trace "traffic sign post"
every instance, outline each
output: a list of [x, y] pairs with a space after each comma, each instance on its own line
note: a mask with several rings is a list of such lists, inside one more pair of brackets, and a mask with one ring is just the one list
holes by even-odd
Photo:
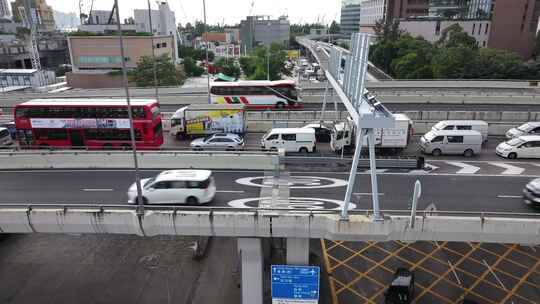
[[271, 285], [272, 291], [272, 304], [318, 304], [319, 297], [320, 277], [320, 268], [316, 266], [300, 266], [278, 265], [272, 265], [271, 270], [271, 277], [272, 281]]

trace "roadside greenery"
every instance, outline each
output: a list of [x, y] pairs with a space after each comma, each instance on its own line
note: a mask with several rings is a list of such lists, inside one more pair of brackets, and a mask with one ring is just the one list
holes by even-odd
[[267, 80], [268, 63], [267, 60], [269, 60], [270, 72], [270, 80], [278, 80], [282, 79], [282, 76], [292, 76], [292, 71], [288, 68], [287, 68], [285, 63], [287, 60], [287, 54], [279, 43], [272, 43], [269, 49], [264, 46], [257, 47], [249, 56], [240, 58], [239, 62], [243, 72], [250, 80]]
[[[206, 61], [206, 53], [204, 49], [198, 49], [191, 47], [181, 45], [178, 47], [179, 57], [181, 58], [185, 58], [189, 57], [197, 61]], [[215, 54], [211, 51], [208, 52], [209, 57], [209, 61], [211, 62], [215, 59]]]
[[193, 58], [189, 57], [185, 57], [183, 62], [184, 70], [187, 76], [190, 77], [200, 77], [205, 71], [206, 70], [202, 67], [198, 66], [196, 62]]
[[[158, 86], [175, 86], [183, 84], [186, 78], [182, 69], [175, 66], [168, 55], [164, 54], [156, 58], [156, 67]], [[137, 87], [145, 87], [154, 86], [154, 62], [151, 56], [142, 56], [138, 62], [136, 67], [129, 75], [131, 81], [136, 83]]]
[[470, 36], [457, 24], [450, 27], [441, 32], [441, 38], [436, 43], [431, 43], [420, 37], [413, 37], [409, 34], [402, 32], [399, 28], [399, 23], [378, 23], [375, 29], [378, 39], [370, 48], [370, 61], [390, 75], [398, 79], [532, 79], [540, 79], [540, 55], [536, 60], [525, 62], [516, 53], [504, 50], [478, 47], [474, 38]]
[[216, 66], [217, 70], [228, 76], [235, 78], [239, 78], [241, 74], [241, 72], [240, 67], [236, 63], [234, 59], [227, 60], [226, 58], [219, 58], [215, 63], [215, 68]]

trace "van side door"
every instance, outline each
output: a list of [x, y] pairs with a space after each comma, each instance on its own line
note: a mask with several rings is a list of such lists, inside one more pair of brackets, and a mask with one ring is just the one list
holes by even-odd
[[466, 150], [464, 147], [463, 140], [464, 142], [464, 137], [462, 136], [446, 136], [447, 140], [447, 152], [453, 154], [461, 154]]
[[517, 151], [518, 156], [521, 158], [540, 158], [540, 142], [534, 141], [530, 141], [521, 145]]
[[281, 134], [282, 141], [283, 147], [287, 152], [298, 152], [299, 148], [299, 144], [297, 141], [297, 135], [295, 134]]

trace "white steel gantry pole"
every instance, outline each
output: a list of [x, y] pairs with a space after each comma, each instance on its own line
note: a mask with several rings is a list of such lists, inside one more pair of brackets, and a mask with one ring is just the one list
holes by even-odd
[[[152, 50], [153, 68], [154, 85], [155, 91], [155, 98], [158, 102], [159, 100], [158, 84], [157, 73], [157, 66], [155, 48], [154, 34], [153, 30], [152, 17], [151, 7], [150, 0], [147, 1], [148, 8], [149, 26], [151, 37]], [[173, 48], [175, 44], [176, 45], [177, 44], [173, 43]], [[173, 34], [173, 39], [175, 39], [174, 36]]]
[[[364, 137], [364, 130], [358, 128], [356, 139], [356, 146], [354, 155], [351, 167], [351, 171], [349, 177], [344, 201], [344, 205], [342, 210], [341, 217], [342, 220], [348, 220], [348, 211], [351, 200], [352, 194], [354, 190], [356, 176], [358, 167], [359, 159], [361, 155], [362, 145]], [[359, 122], [356, 123], [359, 125]], [[343, 147], [344, 150], [344, 144]]]
[[142, 189], [140, 179], [140, 174], [138, 164], [135, 135], [133, 123], [133, 118], [130, 95], [128, 84], [127, 70], [125, 60], [126, 56], [125, 55], [123, 36], [120, 19], [118, 0], [114, 0], [116, 11], [117, 27], [119, 39], [120, 47], [122, 70], [122, 77], [124, 89], [125, 89], [127, 104], [128, 115], [130, 123], [130, 133], [131, 145], [134, 162], [135, 180], [137, 191], [137, 205], [138, 203], [137, 214], [140, 216], [144, 214], [144, 207], [142, 195]]

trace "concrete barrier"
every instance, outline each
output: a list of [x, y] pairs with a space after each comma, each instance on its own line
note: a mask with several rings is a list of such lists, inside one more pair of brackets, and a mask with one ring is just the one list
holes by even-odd
[[139, 217], [133, 207], [123, 206], [84, 207], [42, 206], [35, 205], [31, 207], [19, 206], [0, 206], [0, 233], [84, 233], [107, 234], [129, 234], [149, 236], [167, 235], [186, 236], [253, 237], [291, 237], [323, 239], [339, 241], [388, 241], [392, 240], [411, 241], [437, 241], [515, 243], [535, 245], [540, 244], [540, 217], [533, 214], [505, 214], [486, 216], [479, 214], [434, 216], [427, 214], [417, 216], [414, 228], [410, 228], [410, 218], [404, 210], [401, 215], [387, 215], [383, 221], [373, 221], [367, 215], [370, 211], [357, 211], [351, 213], [348, 221], [341, 221], [338, 211], [266, 210], [259, 209], [191, 208], [171, 208], [165, 209], [149, 208]]
[[[278, 157], [277, 153], [229, 152], [208, 153], [160, 151], [139, 152], [139, 166], [143, 169], [159, 169], [180, 168], [203, 169], [207, 168], [216, 169], [273, 170]], [[50, 151], [46, 152], [0, 152], [0, 169], [73, 169], [84, 168], [88, 169], [95, 168], [133, 168], [133, 161], [130, 152], [117, 151], [109, 152], [93, 152]]]

